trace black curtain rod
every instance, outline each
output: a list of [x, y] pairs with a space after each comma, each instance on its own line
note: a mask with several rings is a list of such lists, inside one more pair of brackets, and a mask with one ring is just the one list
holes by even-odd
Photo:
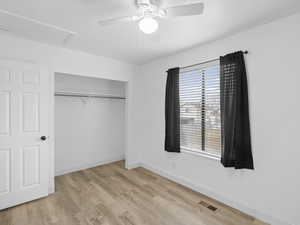
[[[191, 65], [183, 67], [180, 67], [180, 69], [184, 69], [195, 66], [207, 63], [212, 62], [218, 60], [219, 60], [219, 58], [215, 58], [215, 59], [208, 60], [203, 62]], [[242, 52], [245, 54], [248, 54], [248, 51], [246, 50]]]

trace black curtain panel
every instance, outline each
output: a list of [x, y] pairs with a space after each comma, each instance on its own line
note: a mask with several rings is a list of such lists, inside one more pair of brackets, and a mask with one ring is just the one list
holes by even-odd
[[180, 152], [180, 114], [179, 91], [179, 68], [172, 68], [174, 69], [170, 69], [166, 72], [168, 73], [167, 78], [166, 88], [165, 109], [165, 150], [169, 152]]
[[233, 167], [237, 169], [254, 169], [251, 145], [248, 96], [248, 91], [246, 71], [243, 52], [240, 51], [220, 57], [220, 77], [221, 99], [221, 115], [222, 137], [222, 146], [221, 163], [226, 167]]

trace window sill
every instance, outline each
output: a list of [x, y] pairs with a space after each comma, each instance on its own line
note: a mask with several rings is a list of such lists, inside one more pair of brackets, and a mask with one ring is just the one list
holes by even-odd
[[217, 161], [220, 161], [221, 160], [221, 156], [219, 156], [207, 153], [201, 152], [192, 151], [188, 149], [184, 148], [181, 148], [181, 152], [184, 153], [193, 155], [202, 157], [210, 159]]

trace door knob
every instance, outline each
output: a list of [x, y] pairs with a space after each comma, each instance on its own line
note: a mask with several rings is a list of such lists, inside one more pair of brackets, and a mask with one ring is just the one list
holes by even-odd
[[41, 136], [40, 140], [41, 139], [43, 141], [44, 141], [48, 138], [45, 136]]

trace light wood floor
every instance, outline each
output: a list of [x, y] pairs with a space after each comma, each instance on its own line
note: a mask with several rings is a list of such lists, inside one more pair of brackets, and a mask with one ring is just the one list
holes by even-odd
[[118, 162], [61, 176], [56, 178], [56, 193], [45, 198], [38, 200], [5, 210], [0, 212], [0, 225], [261, 225], [265, 224], [251, 217], [182, 186], [146, 170], [141, 168], [130, 170], [124, 169], [124, 161]]

